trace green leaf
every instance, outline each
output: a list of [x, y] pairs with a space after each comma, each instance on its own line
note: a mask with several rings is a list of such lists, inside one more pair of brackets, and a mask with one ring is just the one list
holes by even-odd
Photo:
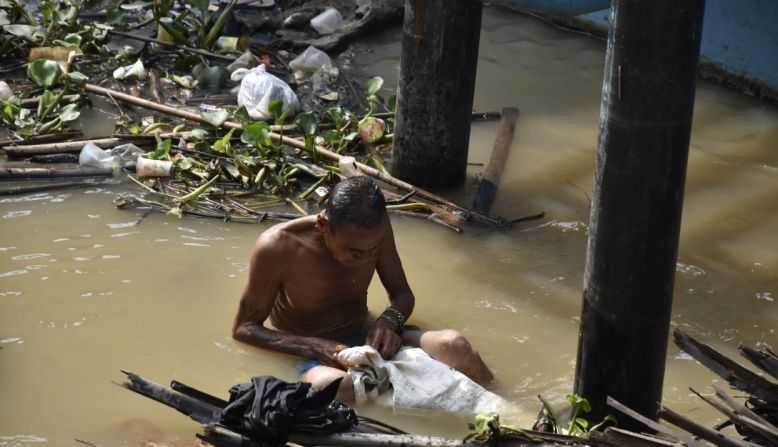
[[39, 43], [43, 41], [45, 37], [45, 32], [43, 28], [39, 26], [16, 24], [6, 25], [2, 26], [2, 28], [5, 32], [17, 37], [23, 38], [33, 43]]
[[167, 215], [176, 217], [180, 219], [182, 218], [182, 210], [179, 206], [175, 206], [177, 207], [172, 208], [166, 213]]
[[278, 99], [271, 101], [269, 105], [268, 106], [268, 110], [274, 118], [276, 118], [280, 117], [283, 112], [283, 101], [279, 99]]
[[169, 139], [161, 139], [157, 138], [157, 148], [146, 157], [155, 160], [165, 159], [169, 159], [169, 156], [172, 145], [172, 141]]
[[199, 114], [204, 120], [210, 124], [215, 127], [220, 127], [229, 117], [229, 112], [223, 109], [219, 109], [212, 111], [203, 111]]
[[282, 111], [281, 115], [276, 118], [275, 123], [278, 125], [284, 125], [285, 122], [291, 110], [287, 108]]
[[208, 49], [214, 44], [220, 35], [223, 27], [231, 13], [237, 2], [237, 0], [232, 0], [223, 10], [201, 43], [201, 47]]
[[246, 144], [252, 145], [256, 147], [263, 147], [270, 146], [272, 143], [270, 137], [270, 129], [268, 124], [262, 121], [258, 121], [245, 127], [241, 135], [241, 141]]
[[37, 113], [39, 118], [43, 118], [42, 114], [46, 111], [53, 109], [53, 108], [57, 101], [57, 96], [51, 90], [45, 90], [39, 97]]
[[298, 115], [296, 121], [297, 126], [299, 127], [305, 136], [312, 136], [316, 134], [317, 128], [317, 123], [313, 113], [309, 112], [305, 112]]
[[190, 138], [194, 140], [203, 140], [208, 136], [208, 132], [204, 129], [196, 128], [197, 129], [192, 129], [189, 133]]
[[198, 85], [198, 81], [191, 76], [181, 76], [173, 74], [170, 78], [178, 85], [183, 88], [190, 89], [194, 89]]
[[336, 129], [340, 129], [344, 118], [344, 113], [342, 107], [339, 106], [330, 108], [326, 112], [328, 119], [332, 121], [336, 128]]
[[210, 2], [209, 0], [190, 0], [190, 3], [195, 7], [200, 10], [203, 15], [205, 15], [208, 11], [208, 9]]
[[68, 122], [73, 121], [79, 118], [80, 114], [77, 104], [69, 104], [64, 107], [60, 110], [59, 117], [62, 122]]
[[71, 72], [67, 74], [68, 79], [78, 84], [86, 83], [89, 79], [87, 76], [79, 72]]
[[252, 123], [251, 118], [245, 106], [240, 106], [234, 113], [234, 117], [240, 122], [243, 128], [249, 127]]
[[82, 37], [78, 34], [73, 33], [66, 35], [64, 39], [62, 41], [64, 45], [62, 46], [71, 47], [76, 47], [76, 48], [80, 47], [80, 46], [82, 42]]
[[384, 81], [381, 77], [377, 76], [368, 80], [365, 85], [368, 95], [375, 95], [382, 88]]
[[392, 112], [396, 112], [397, 104], [397, 95], [393, 95], [388, 98], [387, 103], [387, 108]]
[[28, 76], [39, 86], [45, 88], [51, 87], [57, 80], [61, 74], [61, 70], [58, 63], [52, 60], [40, 59], [32, 62], [28, 65]]
[[230, 129], [230, 131], [223, 137], [215, 142], [212, 147], [213, 151], [220, 153], [227, 154], [231, 154], [231, 145], [230, 141], [235, 130], [236, 129]]

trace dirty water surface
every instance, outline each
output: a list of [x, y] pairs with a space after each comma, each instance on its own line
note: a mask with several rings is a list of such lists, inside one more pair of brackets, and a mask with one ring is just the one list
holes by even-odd
[[[259, 374], [296, 381], [295, 358], [256, 349], [233, 341], [228, 333], [246, 277], [248, 256], [255, 239], [268, 225], [245, 225], [116, 210], [110, 202], [127, 185], [0, 198], [0, 446], [64, 445], [79, 437], [102, 446], [194, 445], [198, 425], [176, 412], [118, 387], [124, 368], [164, 384], [172, 378], [220, 396], [232, 385]], [[399, 252], [418, 303], [412, 322], [428, 328], [455, 328], [465, 333], [496, 373], [503, 393], [518, 404], [516, 413], [504, 416], [507, 422], [529, 427], [539, 409], [537, 394], [562, 395], [572, 389], [588, 220], [605, 43], [555, 29], [528, 17], [488, 8], [484, 12], [475, 106], [476, 110], [497, 110], [508, 105], [522, 109], [512, 154], [494, 212], [511, 218], [545, 210], [547, 218], [500, 233], [469, 232], [461, 236], [422, 221], [393, 217]], [[773, 143], [778, 137], [778, 109], [702, 81], [698, 86], [672, 323], [735, 356], [737, 344], [777, 346], [778, 236], [778, 156]], [[671, 345], [669, 350], [664, 395], [666, 405], [710, 426], [718, 417], [687, 390], [689, 386], [705, 390], [716, 378]], [[400, 63], [399, 29], [395, 27], [355, 46], [355, 68], [385, 77], [388, 85], [395, 85]], [[460, 437], [467, 431], [465, 419], [368, 407], [358, 410], [412, 432]], [[476, 123], [472, 131], [470, 161], [486, 163], [493, 141], [495, 123]], [[369, 306], [377, 313], [386, 305], [386, 296], [377, 280], [370, 287]]]

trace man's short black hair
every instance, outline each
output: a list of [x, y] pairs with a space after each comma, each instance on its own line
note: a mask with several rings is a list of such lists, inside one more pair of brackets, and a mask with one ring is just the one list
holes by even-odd
[[373, 228], [381, 224], [386, 214], [386, 206], [385, 199], [378, 185], [369, 177], [361, 175], [347, 178], [336, 184], [330, 193], [325, 204], [325, 208], [330, 225], [333, 230], [341, 227], [345, 224], [350, 224], [362, 228]]

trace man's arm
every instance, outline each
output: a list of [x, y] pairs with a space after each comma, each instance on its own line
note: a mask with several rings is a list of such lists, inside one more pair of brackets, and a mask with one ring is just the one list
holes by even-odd
[[[388, 294], [391, 307], [402, 313], [407, 320], [415, 307], [415, 298], [407, 281], [396, 246], [391, 225], [387, 217], [386, 223], [387, 227], [386, 234], [379, 253], [376, 267], [381, 281]], [[379, 351], [384, 359], [390, 359], [399, 349], [402, 343], [402, 338], [391, 323], [379, 317], [368, 336], [367, 343]]]
[[278, 236], [271, 231], [263, 234], [258, 240], [251, 257], [248, 283], [241, 298], [239, 309], [235, 319], [232, 332], [234, 339], [259, 347], [311, 359], [317, 359], [328, 365], [339, 366], [335, 358], [336, 353], [346, 347], [334, 341], [313, 337], [305, 337], [267, 328], [263, 325], [270, 313], [280, 290], [284, 257], [279, 245]]
[[415, 298], [408, 283], [397, 249], [391, 225], [387, 216], [387, 232], [380, 251], [377, 263], [377, 270], [381, 281], [389, 296], [391, 306], [403, 313], [407, 319], [411, 314], [415, 305]]

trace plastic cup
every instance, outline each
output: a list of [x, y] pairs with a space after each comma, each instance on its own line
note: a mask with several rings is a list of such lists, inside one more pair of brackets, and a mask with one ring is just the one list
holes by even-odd
[[136, 172], [139, 177], [167, 177], [171, 175], [173, 163], [172, 161], [160, 160], [153, 160], [145, 158], [139, 156], [136, 163]]

